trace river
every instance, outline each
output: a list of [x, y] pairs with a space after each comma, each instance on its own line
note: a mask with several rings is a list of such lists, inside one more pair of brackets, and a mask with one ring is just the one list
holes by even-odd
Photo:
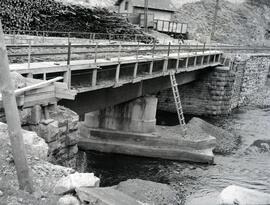
[[[209, 119], [205, 119], [213, 124], [220, 126], [227, 130], [235, 132], [241, 136], [241, 144], [237, 150], [230, 154], [225, 156], [219, 155], [215, 155], [215, 165], [207, 165], [146, 158], [109, 154], [103, 154], [95, 152], [88, 152], [88, 171], [92, 172], [101, 177], [101, 186], [108, 186], [115, 185], [124, 180], [136, 178], [168, 184], [176, 190], [182, 198], [188, 201], [178, 203], [180, 204], [197, 205], [195, 204], [207, 205], [216, 204], [217, 195], [226, 187], [233, 184], [265, 192], [270, 193], [270, 152], [261, 153], [252, 148], [247, 152], [249, 146], [257, 139], [270, 139], [270, 108], [263, 108], [253, 107], [251, 108], [243, 108], [224, 118]], [[169, 125], [174, 125], [178, 117], [173, 114], [158, 113], [157, 118], [158, 123]]]

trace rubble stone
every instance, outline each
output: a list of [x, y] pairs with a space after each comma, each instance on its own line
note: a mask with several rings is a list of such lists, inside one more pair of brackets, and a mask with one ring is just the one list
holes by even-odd
[[72, 174], [59, 180], [56, 185], [54, 189], [54, 193], [59, 195], [71, 192], [75, 190], [76, 188], [85, 187], [99, 187], [100, 180], [97, 176], [96, 178], [93, 173], [76, 173]]

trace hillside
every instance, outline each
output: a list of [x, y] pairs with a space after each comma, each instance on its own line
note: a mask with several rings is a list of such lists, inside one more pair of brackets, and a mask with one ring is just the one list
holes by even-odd
[[[249, 2], [239, 3], [234, 3], [223, 0], [220, 0], [220, 8], [218, 12], [217, 27], [215, 35], [214, 40], [224, 43], [243, 44], [260, 44], [269, 42], [266, 39], [268, 35], [269, 26], [270, 18], [270, 7], [263, 3], [257, 4], [253, 4]], [[189, 30], [191, 38], [194, 38], [201, 41], [205, 41], [211, 32], [211, 28], [215, 5], [215, 0], [204, 0], [192, 3], [188, 3], [179, 8], [175, 18], [180, 21], [189, 23]]]

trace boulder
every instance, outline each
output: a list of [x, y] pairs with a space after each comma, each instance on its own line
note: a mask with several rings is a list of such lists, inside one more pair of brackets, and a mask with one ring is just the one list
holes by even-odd
[[85, 187], [99, 187], [100, 180], [97, 176], [96, 178], [93, 173], [77, 173], [77, 172], [75, 173], [70, 175], [59, 180], [56, 184], [54, 189], [54, 193], [59, 195], [72, 192], [75, 191], [76, 188]]
[[81, 187], [83, 188], [78, 188], [76, 189], [76, 193], [79, 199], [86, 204], [97, 205], [142, 205], [142, 203], [122, 192], [114, 189], [112, 187], [104, 188], [89, 188]]
[[26, 79], [20, 74], [16, 72], [12, 72], [10, 73], [11, 81], [13, 82], [15, 89], [17, 89], [22, 88], [26, 86]]
[[266, 139], [261, 139], [263, 140], [257, 140], [253, 142], [250, 146], [250, 147], [247, 148], [247, 152], [249, 153], [250, 152], [267, 153], [270, 153], [270, 140]]
[[231, 185], [223, 190], [219, 196], [219, 204], [222, 205], [269, 205], [270, 203], [270, 194], [264, 193], [258, 191], [245, 188], [233, 185]]
[[71, 195], [66, 195], [62, 197], [58, 200], [57, 205], [80, 205], [80, 201], [75, 197]]
[[49, 149], [47, 144], [44, 139], [43, 139], [40, 137], [34, 132], [23, 130], [23, 138], [26, 149], [28, 154], [33, 156], [36, 157], [37, 157], [46, 161], [47, 159], [48, 153], [48, 149]]
[[[25, 144], [26, 151], [27, 155], [31, 156], [32, 157], [37, 157], [41, 159], [47, 160], [48, 148], [48, 146], [45, 141], [41, 138], [34, 132], [26, 131], [27, 130], [22, 130], [24, 144]], [[0, 130], [2, 134], [1, 134], [0, 138], [3, 142], [7, 142], [7, 143], [10, 147], [10, 142], [8, 133], [8, 129], [7, 124], [1, 123], [0, 124]]]
[[147, 181], [139, 179], [129, 179], [129, 180], [121, 182], [116, 186], [114, 187], [115, 189], [124, 193], [131, 197], [136, 199], [136, 200], [146, 204], [151, 204], [160, 205], [164, 204], [177, 205], [181, 203], [181, 199], [176, 191], [166, 184], [163, 184], [150, 181]]

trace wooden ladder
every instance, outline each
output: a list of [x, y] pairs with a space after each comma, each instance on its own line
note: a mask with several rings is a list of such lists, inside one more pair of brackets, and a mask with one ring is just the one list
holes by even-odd
[[180, 96], [178, 88], [178, 85], [176, 81], [175, 74], [174, 72], [170, 72], [170, 77], [171, 85], [173, 93], [175, 103], [178, 116], [179, 121], [181, 126], [182, 126], [184, 133], [184, 135], [187, 135], [187, 129], [183, 112]]

